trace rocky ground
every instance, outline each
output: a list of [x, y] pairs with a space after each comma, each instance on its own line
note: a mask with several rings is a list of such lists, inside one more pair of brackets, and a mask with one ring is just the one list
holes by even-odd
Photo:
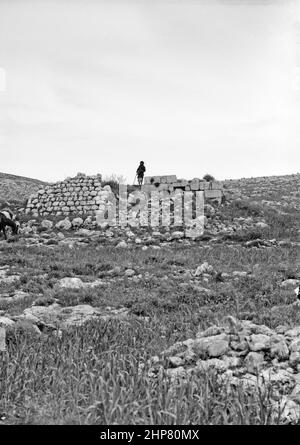
[[280, 325], [273, 330], [264, 325], [258, 325], [248, 320], [238, 320], [230, 316], [225, 321], [225, 326], [212, 325], [204, 331], [198, 332], [195, 339], [192, 338], [176, 343], [151, 360], [153, 365], [150, 371], [150, 375], [155, 377], [158, 373], [165, 374], [173, 380], [178, 379], [191, 379], [195, 372], [215, 372], [225, 392], [232, 386], [240, 387], [246, 392], [265, 390], [269, 386], [272, 390], [272, 397], [270, 401], [273, 406], [273, 419], [278, 417], [280, 410], [282, 419], [297, 423], [300, 419], [300, 326], [291, 329], [284, 325]]
[[224, 186], [228, 193], [231, 199], [243, 198], [247, 198], [253, 201], [260, 201], [262, 204], [276, 207], [282, 210], [284, 208], [295, 208], [299, 210], [300, 202], [299, 203], [300, 193], [299, 187], [300, 177], [300, 173], [297, 174], [284, 176], [261, 177], [253, 178], [246, 178], [235, 180], [228, 180], [224, 182]]
[[253, 197], [252, 181], [244, 185], [231, 183], [228, 201], [221, 206], [205, 205], [205, 233], [196, 239], [187, 237], [183, 228], [155, 230], [137, 227], [98, 227], [93, 216], [42, 218], [22, 217], [19, 236], [0, 241], [0, 322], [1, 398], [0, 411], [2, 423], [154, 423], [164, 424], [253, 423], [298, 423], [300, 412], [299, 384], [300, 366], [299, 334], [300, 312], [295, 290], [300, 284], [299, 225], [299, 211], [296, 190], [300, 178], [296, 175], [296, 183], [273, 187], [273, 196], [266, 195], [272, 183], [269, 179], [260, 183], [261, 194]]

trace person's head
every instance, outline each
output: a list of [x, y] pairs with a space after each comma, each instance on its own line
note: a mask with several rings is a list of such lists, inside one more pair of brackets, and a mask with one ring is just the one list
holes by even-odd
[[140, 164], [144, 164], [144, 161], [140, 161]]

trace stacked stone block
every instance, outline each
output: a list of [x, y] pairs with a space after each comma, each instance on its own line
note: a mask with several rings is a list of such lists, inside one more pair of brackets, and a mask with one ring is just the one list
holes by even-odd
[[222, 199], [223, 193], [223, 187], [222, 183], [217, 181], [213, 181], [209, 182], [202, 179], [196, 178], [189, 180], [181, 179], [177, 179], [176, 175], [170, 175], [168, 176], [155, 176], [151, 177], [149, 176], [145, 177], [144, 181], [144, 185], [142, 186], [142, 190], [150, 193], [155, 190], [160, 191], [168, 191], [172, 193], [177, 190], [188, 191], [204, 191], [204, 195], [205, 199], [210, 200], [215, 200], [220, 203]]
[[[76, 177], [70, 178], [47, 186], [29, 197], [26, 207], [26, 213], [30, 213], [34, 216], [81, 214], [95, 214], [96, 210], [105, 211], [114, 205], [115, 197], [109, 186], [101, 187], [101, 175], [89, 176], [79, 173]], [[182, 179], [177, 179], [176, 175], [167, 176], [145, 177], [145, 183], [142, 188], [142, 192], [146, 192], [149, 200], [151, 192], [155, 191], [159, 193], [159, 199], [167, 198], [188, 192], [194, 192], [200, 190], [204, 190], [204, 198], [210, 200], [215, 200], [221, 202], [223, 194], [222, 185], [216, 182], [207, 182], [196, 177], [190, 181]], [[165, 214], [169, 213], [165, 210]]]
[[101, 175], [90, 176], [86, 176], [83, 174], [79, 174], [73, 178], [68, 178], [64, 181], [55, 183], [44, 188], [29, 197], [26, 207], [26, 213], [31, 213], [34, 215], [67, 215], [73, 213], [91, 213], [99, 209], [99, 205], [101, 204], [101, 197], [99, 196], [101, 189]]

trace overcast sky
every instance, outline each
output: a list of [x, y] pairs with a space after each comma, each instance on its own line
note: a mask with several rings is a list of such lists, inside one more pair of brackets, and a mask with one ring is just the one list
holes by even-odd
[[0, 171], [53, 181], [82, 172], [89, 174], [122, 174], [132, 183], [138, 162], [144, 159], [148, 174], [176, 174], [180, 178], [202, 177], [207, 172], [220, 179], [295, 173], [300, 172], [300, 82], [298, 77], [300, 64], [300, 0], [208, 0], [97, 0], [0, 0], [0, 67], [5, 71], [6, 89], [0, 93]]

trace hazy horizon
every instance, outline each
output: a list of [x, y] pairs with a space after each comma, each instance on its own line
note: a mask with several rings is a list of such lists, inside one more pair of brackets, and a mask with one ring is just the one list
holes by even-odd
[[52, 0], [0, 0], [0, 68], [5, 71], [6, 91], [0, 91], [0, 122], [1, 172], [53, 182], [81, 172], [88, 174], [100, 173], [104, 176], [114, 173], [125, 176], [132, 183], [139, 161], [144, 159], [147, 170], [145, 175], [176, 174], [178, 178], [191, 179], [209, 173], [219, 179], [293, 174], [299, 172], [300, 112], [300, 0], [216, 0], [206, 1], [186, 0], [136, 1]]

